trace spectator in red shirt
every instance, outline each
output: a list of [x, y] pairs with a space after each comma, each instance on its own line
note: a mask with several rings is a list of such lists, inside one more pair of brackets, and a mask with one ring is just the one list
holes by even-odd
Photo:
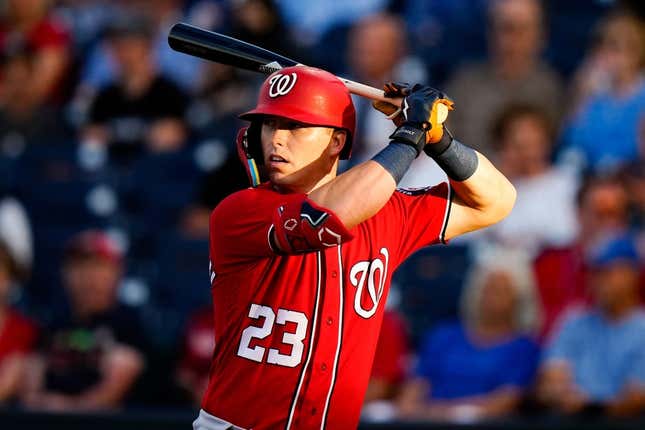
[[[50, 15], [49, 0], [8, 0], [4, 6], [5, 12], [0, 23], [0, 51], [4, 55], [17, 49], [26, 50], [34, 54], [34, 58], [29, 88], [24, 93], [24, 103], [34, 106], [38, 106], [59, 101], [62, 94], [60, 85], [65, 77], [70, 63], [70, 36], [66, 29]], [[6, 90], [4, 77], [0, 77], [0, 104], [4, 104]]]
[[577, 200], [579, 229], [576, 239], [566, 247], [545, 249], [536, 259], [534, 265], [543, 316], [543, 323], [540, 337], [548, 336], [566, 308], [574, 304], [589, 304], [589, 294], [587, 286], [588, 268], [585, 262], [586, 256], [593, 247], [607, 236], [624, 231], [629, 227], [628, 197], [625, 188], [617, 177], [590, 177], [583, 184], [578, 192]]
[[399, 394], [408, 374], [411, 355], [408, 323], [397, 309], [399, 298], [399, 291], [393, 288], [387, 301], [374, 359], [369, 383], [364, 400], [364, 404], [361, 419], [367, 421], [381, 422], [393, 419], [396, 413], [394, 401]]
[[185, 331], [184, 338], [183, 352], [177, 372], [176, 377], [179, 384], [189, 394], [194, 405], [199, 406], [208, 382], [209, 371], [213, 353], [214, 346], [213, 327], [213, 316], [210, 307], [198, 311], [190, 317]]
[[12, 257], [5, 246], [0, 241], [0, 405], [12, 399], [17, 393], [24, 370], [24, 354], [28, 353], [33, 347], [36, 339], [37, 331], [34, 324], [10, 307], [9, 302], [10, 290], [17, 278], [17, 267]]

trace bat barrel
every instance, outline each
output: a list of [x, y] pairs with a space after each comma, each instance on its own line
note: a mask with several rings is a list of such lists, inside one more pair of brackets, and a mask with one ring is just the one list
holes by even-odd
[[270, 68], [263, 70], [264, 66], [272, 62], [277, 62], [283, 67], [297, 65], [296, 61], [259, 47], [228, 36], [183, 23], [177, 23], [171, 29], [168, 36], [168, 42], [171, 48], [180, 52], [208, 60], [230, 65], [244, 69], [269, 73], [274, 71]]

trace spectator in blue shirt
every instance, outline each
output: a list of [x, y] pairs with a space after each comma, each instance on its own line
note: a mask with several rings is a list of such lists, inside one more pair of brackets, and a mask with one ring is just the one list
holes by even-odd
[[561, 158], [563, 162], [578, 164], [580, 168], [588, 168], [598, 171], [610, 171], [639, 158], [639, 145], [645, 124], [645, 80], [642, 75], [645, 64], [645, 38], [643, 26], [636, 17], [620, 12], [607, 18], [602, 27], [598, 44], [592, 50], [576, 77], [573, 112], [564, 130], [563, 141], [565, 146]]
[[496, 250], [482, 259], [471, 272], [462, 295], [462, 322], [443, 325], [429, 332], [422, 341], [415, 376], [404, 388], [398, 403], [401, 419], [428, 419], [444, 421], [470, 421], [507, 415], [515, 409], [521, 400], [524, 391], [532, 381], [539, 354], [538, 348], [530, 335], [536, 325], [538, 318], [532, 272], [528, 260], [516, 253]]
[[569, 316], [555, 334], [543, 358], [537, 390], [539, 399], [554, 410], [565, 413], [580, 413], [600, 411], [610, 415], [634, 415], [645, 410], [645, 311], [639, 306], [638, 291], [638, 273], [639, 259], [631, 239], [623, 237], [609, 239], [596, 250], [591, 262], [593, 267], [592, 288], [594, 307], [587, 311]]

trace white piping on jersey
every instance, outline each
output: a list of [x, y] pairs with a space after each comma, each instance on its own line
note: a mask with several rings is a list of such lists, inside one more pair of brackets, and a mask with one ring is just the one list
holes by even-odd
[[445, 210], [444, 215], [444, 219], [442, 223], [442, 227], [440, 231], [440, 235], [439, 240], [440, 238], [441, 243], [445, 243], [445, 233], [447, 226], [447, 224], [451, 207], [452, 199], [452, 195], [453, 191], [451, 187], [450, 182], [447, 182], [448, 188], [447, 201]]
[[216, 276], [216, 274], [213, 268], [212, 261], [209, 260], [209, 265], [210, 279], [210, 283], [212, 284]]
[[320, 216], [316, 221], [313, 220], [309, 214], [303, 212], [302, 214], [301, 212], [301, 217], [308, 219], [311, 225], [315, 227], [319, 225], [328, 215], [328, 213], [323, 212]]
[[338, 339], [336, 352], [334, 360], [334, 364], [332, 370], [332, 378], [323, 413], [321, 425], [321, 430], [325, 429], [325, 423], [333, 389], [334, 388], [339, 360], [340, 350], [342, 341], [343, 319], [344, 300], [343, 277], [343, 271], [341, 255], [341, 245], [338, 246], [339, 279], [340, 302], [339, 307], [339, 317], [338, 321], [339, 325]]
[[317, 286], [317, 290], [312, 323], [312, 331], [308, 349], [307, 359], [306, 359], [296, 391], [286, 427], [285, 430], [289, 430], [291, 426], [301, 388], [313, 353], [313, 348], [316, 331], [316, 327], [318, 318], [318, 311], [320, 300], [322, 276], [321, 269], [322, 265], [321, 260], [321, 251], [317, 251], [317, 273], [318, 279]]
[[271, 251], [275, 253], [278, 251], [273, 248], [272, 243], [271, 236], [272, 232], [275, 228], [273, 224], [271, 224], [267, 232], [267, 239], [268, 245]]

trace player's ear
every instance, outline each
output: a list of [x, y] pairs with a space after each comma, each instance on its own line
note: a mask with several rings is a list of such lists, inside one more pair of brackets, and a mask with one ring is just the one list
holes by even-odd
[[347, 132], [345, 130], [335, 129], [332, 133], [330, 144], [330, 150], [332, 156], [339, 156], [346, 143], [347, 136]]

